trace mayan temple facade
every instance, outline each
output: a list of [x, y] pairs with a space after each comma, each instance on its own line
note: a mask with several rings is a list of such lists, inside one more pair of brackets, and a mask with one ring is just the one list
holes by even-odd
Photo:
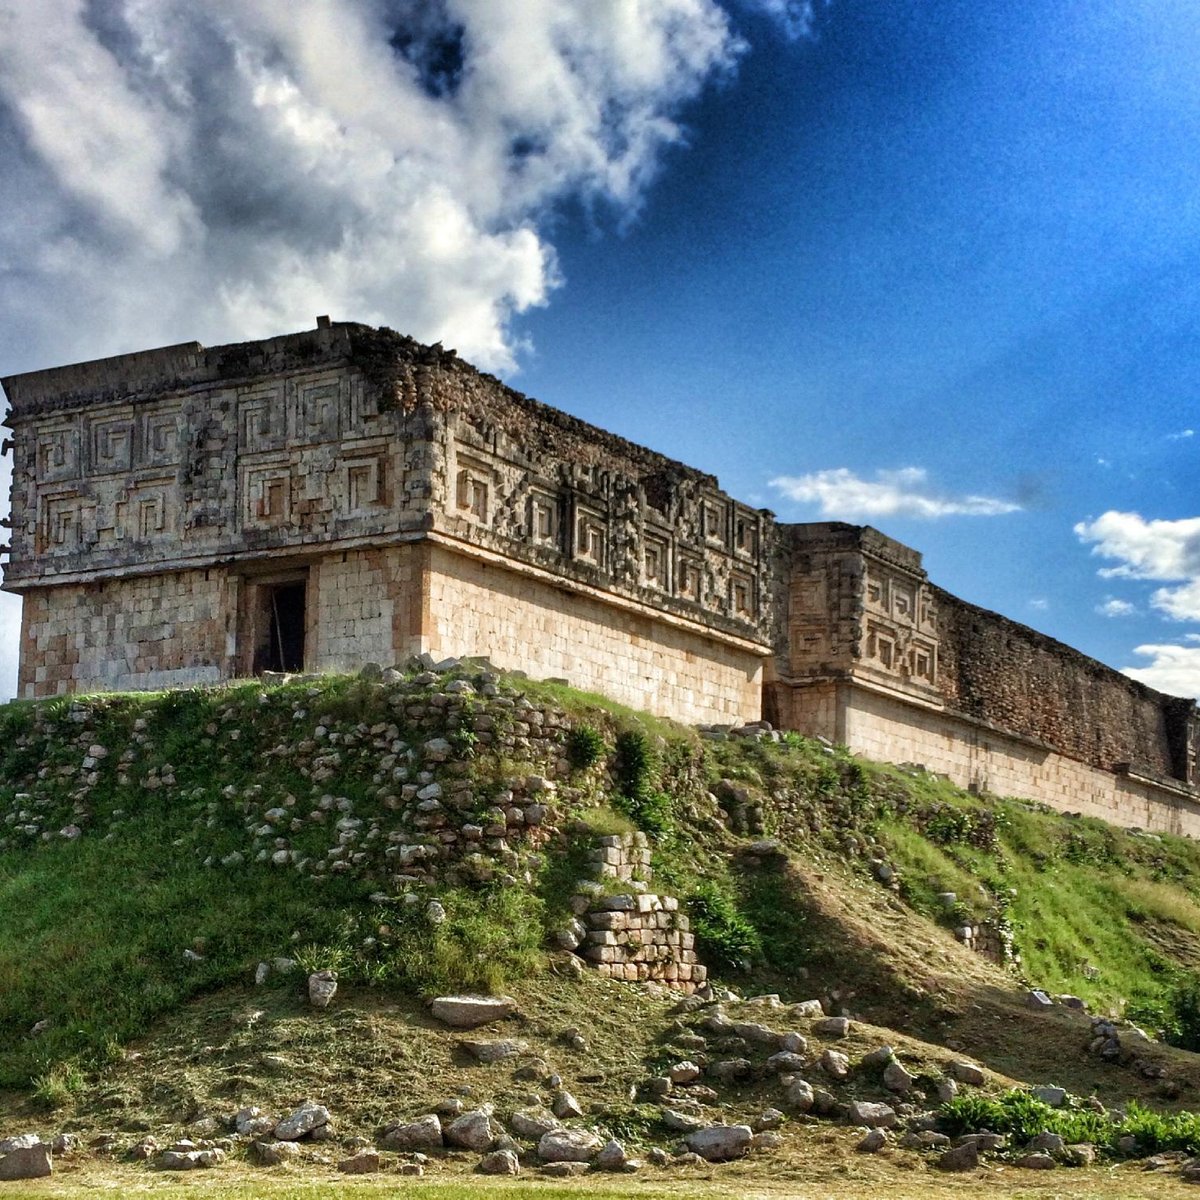
[[3, 586], [23, 597], [19, 695], [38, 698], [83, 690], [159, 688], [209, 683], [261, 673], [355, 669], [365, 662], [402, 663], [415, 654], [488, 657], [496, 666], [555, 678], [688, 723], [731, 724], [760, 719], [842, 743], [873, 758], [920, 763], [978, 791], [1021, 795], [1128, 824], [1200, 835], [1197, 771], [1200, 725], [1193, 702], [1164, 696], [1028, 628], [967, 604], [929, 583], [917, 552], [869, 528], [831, 523], [785, 525], [722, 492], [716, 479], [525, 397], [445, 351], [384, 330], [322, 319], [314, 331], [211, 349], [193, 343], [4, 378], [13, 443], [12, 540]]

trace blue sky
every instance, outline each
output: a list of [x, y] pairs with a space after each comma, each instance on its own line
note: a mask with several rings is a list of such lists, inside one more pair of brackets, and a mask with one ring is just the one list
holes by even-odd
[[[1200, 236], [1200, 16], [1191, 0], [991, 1], [799, 0], [521, 0], [296, 0], [286, 11], [270, 0], [163, 1], [150, 7], [113, 0], [0, 0], [0, 204], [0, 367], [4, 373], [194, 338], [211, 344], [307, 327], [318, 312], [386, 324], [452, 346], [537, 397], [717, 474], [727, 489], [790, 520], [843, 519], [870, 523], [923, 551], [932, 579], [967, 599], [1025, 621], [1165, 690], [1200, 695], [1200, 486], [1196, 482]], [[0, 611], [0, 675], [11, 674], [15, 634], [12, 604]]]

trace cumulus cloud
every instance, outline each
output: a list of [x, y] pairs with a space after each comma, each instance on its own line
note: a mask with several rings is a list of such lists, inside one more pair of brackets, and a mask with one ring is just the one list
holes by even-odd
[[[560, 282], [548, 218], [565, 198], [635, 213], [666, 147], [681, 139], [680, 112], [714, 75], [732, 69], [745, 48], [718, 0], [521, 0], [290, 0], [0, 0], [0, 149], [7, 167], [0, 185], [0, 317], [26, 361], [4, 363], [10, 370], [194, 337], [210, 342], [260, 336], [309, 325], [316, 313], [393, 325], [426, 340], [443, 339], [486, 368], [512, 369], [520, 348], [512, 318], [545, 302]], [[786, 30], [802, 28], [809, 5], [785, 0], [757, 0]]]
[[1174, 620], [1200, 620], [1200, 517], [1171, 520], [1146, 520], [1139, 513], [1108, 511], [1095, 520], [1076, 524], [1074, 531], [1083, 543], [1092, 545], [1092, 555], [1116, 561], [1115, 565], [1101, 568], [1098, 573], [1102, 577], [1161, 581], [1173, 585], [1157, 589], [1150, 597], [1150, 605]]
[[[1200, 698], [1200, 645], [1147, 644], [1136, 647], [1134, 653], [1151, 660], [1148, 666], [1124, 668], [1125, 674], [1149, 686], [1172, 695]], [[1199, 639], [1191, 635], [1187, 640], [1194, 643]]]
[[1191, 427], [1171, 434], [1167, 435], [1167, 440], [1173, 441], [1189, 439], [1194, 437], [1195, 431]]
[[1106, 597], [1104, 601], [1097, 605], [1095, 610], [1099, 615], [1111, 618], [1118, 618], [1136, 615], [1137, 609], [1133, 603], [1114, 597]]
[[906, 466], [896, 470], [880, 470], [870, 479], [864, 479], [846, 468], [831, 469], [799, 476], [781, 476], [770, 481], [770, 486], [788, 499], [804, 504], [816, 504], [821, 516], [837, 519], [864, 519], [895, 516], [928, 519], [957, 515], [994, 516], [1019, 511], [1020, 505], [996, 498], [978, 495], [952, 496], [940, 493], [931, 487], [926, 469]]

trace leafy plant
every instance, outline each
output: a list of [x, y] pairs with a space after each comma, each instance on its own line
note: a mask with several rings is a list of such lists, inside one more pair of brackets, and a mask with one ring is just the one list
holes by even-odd
[[566, 741], [566, 749], [568, 761], [573, 769], [579, 771], [586, 770], [601, 759], [605, 750], [605, 742], [603, 736], [593, 725], [581, 724], [571, 728]]
[[657, 758], [646, 734], [638, 730], [627, 730], [619, 735], [616, 742], [615, 769], [621, 807], [642, 831], [661, 837], [671, 831], [673, 819], [673, 804], [670, 796], [655, 787]]
[[741, 911], [732, 890], [714, 880], [705, 880], [698, 883], [687, 899], [700, 957], [715, 966], [743, 973], [762, 957], [763, 947], [759, 933]]

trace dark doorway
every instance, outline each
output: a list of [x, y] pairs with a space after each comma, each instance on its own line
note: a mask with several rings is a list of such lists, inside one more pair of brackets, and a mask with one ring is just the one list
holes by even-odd
[[306, 585], [302, 582], [264, 586], [265, 614], [268, 636], [264, 641], [263, 649], [265, 653], [259, 669], [280, 672], [297, 672], [303, 670], [304, 662], [306, 616]]

